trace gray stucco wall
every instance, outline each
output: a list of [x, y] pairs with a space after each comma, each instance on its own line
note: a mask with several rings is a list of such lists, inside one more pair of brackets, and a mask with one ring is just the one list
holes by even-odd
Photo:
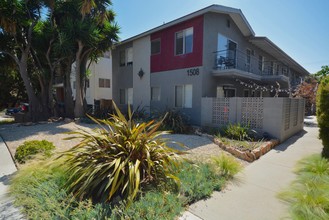
[[[222, 78], [217, 78], [211, 75], [214, 68], [215, 60], [215, 53], [217, 50], [218, 33], [228, 38], [237, 43], [237, 50], [243, 55], [245, 55], [247, 49], [254, 50], [254, 55], [251, 55], [251, 68], [254, 72], [258, 72], [258, 59], [259, 55], [265, 56], [265, 61], [270, 60], [275, 60], [274, 58], [262, 50], [252, 44], [248, 40], [248, 38], [243, 36], [243, 35], [232, 19], [228, 15], [222, 14], [212, 13], [208, 13], [204, 15], [204, 29], [203, 52], [203, 57], [204, 73], [202, 81], [202, 97], [208, 97], [212, 96], [215, 97], [217, 84], [224, 79]], [[239, 58], [238, 61], [240, 66], [245, 65], [246, 60]], [[230, 20], [230, 27], [227, 27], [227, 20]], [[242, 92], [237, 92], [240, 94]]]
[[121, 108], [125, 108], [125, 106], [120, 105], [120, 89], [125, 89], [134, 87], [133, 86], [133, 76], [132, 78], [133, 72], [133, 66], [134, 64], [130, 66], [125, 65], [120, 67], [119, 60], [120, 62], [120, 51], [125, 50], [125, 49], [133, 46], [132, 42], [122, 45], [117, 45], [115, 49], [114, 49], [112, 53], [113, 61], [112, 60], [113, 68], [113, 89], [112, 93], [113, 95], [113, 99], [117, 105]]
[[[150, 93], [150, 55], [151, 51], [150, 44], [150, 37], [148, 36], [135, 40], [133, 43], [134, 54], [133, 61], [133, 75], [132, 73], [133, 81], [133, 105], [134, 109], [139, 108], [144, 108], [145, 111], [150, 112], [150, 98], [151, 100]], [[141, 69], [145, 74], [141, 77], [137, 74]]]
[[193, 88], [192, 89], [192, 108], [176, 108], [188, 116], [191, 124], [200, 124], [201, 116], [201, 99], [202, 95], [201, 90], [202, 80], [202, 76], [204, 72], [202, 67], [193, 67], [192, 69], [199, 68], [199, 75], [189, 76], [188, 77], [187, 70], [191, 68], [151, 73], [151, 87], [160, 87], [161, 92], [160, 97], [160, 101], [151, 101], [151, 111], [156, 111], [175, 108], [175, 90], [175, 86], [182, 85], [191, 84]]

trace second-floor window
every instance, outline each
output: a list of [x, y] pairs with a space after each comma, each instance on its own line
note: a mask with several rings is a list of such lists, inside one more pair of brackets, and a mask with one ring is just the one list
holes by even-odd
[[155, 55], [160, 53], [161, 51], [161, 40], [159, 39], [154, 39], [156, 40], [152, 40], [151, 43], [151, 55]]
[[133, 48], [131, 47], [126, 49], [127, 57], [127, 66], [134, 64], [133, 63]]
[[250, 65], [251, 61], [251, 51], [252, 50], [248, 49], [246, 51], [246, 63]]
[[119, 54], [120, 62], [120, 66], [124, 66], [126, 65], [128, 66], [133, 64], [133, 48], [131, 47], [127, 48], [125, 50], [121, 50]]
[[258, 67], [259, 71], [264, 71], [264, 57], [260, 55], [259, 54]]
[[179, 55], [191, 53], [193, 52], [193, 27], [175, 33], [175, 55]]
[[126, 56], [125, 54], [125, 50], [121, 50], [119, 53], [120, 59], [120, 66], [125, 66]]

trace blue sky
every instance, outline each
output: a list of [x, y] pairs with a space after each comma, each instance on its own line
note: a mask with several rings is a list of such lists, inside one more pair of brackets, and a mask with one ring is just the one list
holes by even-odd
[[195, 11], [213, 4], [217, 4], [241, 9], [257, 36], [266, 36], [282, 49], [295, 60], [311, 73], [315, 73], [324, 65], [329, 65], [329, 0], [262, 0], [224, 0], [220, 1], [202, 0], [112, 0], [113, 8], [117, 15], [116, 19], [118, 24], [121, 28], [120, 38], [123, 40], [158, 26]]

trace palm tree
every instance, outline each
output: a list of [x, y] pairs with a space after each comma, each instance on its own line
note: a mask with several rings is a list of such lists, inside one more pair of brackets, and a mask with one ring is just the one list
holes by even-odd
[[76, 90], [74, 112], [75, 117], [80, 117], [84, 116], [85, 110], [84, 106], [85, 100], [84, 83], [85, 83], [87, 63], [90, 59], [99, 57], [103, 52], [107, 51], [118, 38], [117, 34], [119, 30], [118, 26], [114, 21], [114, 12], [109, 9], [111, 2], [110, 0], [94, 0], [90, 1], [84, 0], [73, 0], [58, 3], [54, 11], [54, 18], [57, 25], [58, 23], [58, 29], [61, 34], [71, 40], [71, 47], [74, 48], [74, 57], [75, 67], [74, 72], [76, 80]]
[[[0, 15], [1, 13], [0, 22], [0, 53], [7, 55], [13, 59], [17, 65], [27, 93], [30, 105], [29, 110], [33, 121], [42, 120], [48, 118], [50, 114], [48, 106], [40, 101], [37, 90], [31, 80], [32, 70], [29, 70], [29, 63], [33, 59], [32, 48], [33, 30], [38, 21], [41, 19], [41, 11], [43, 4], [39, 1], [8, 0], [4, 0], [0, 2]], [[34, 71], [39, 79], [42, 83], [42, 74], [39, 74], [38, 71]], [[41, 86], [40, 88], [41, 94], [46, 94], [45, 87]]]

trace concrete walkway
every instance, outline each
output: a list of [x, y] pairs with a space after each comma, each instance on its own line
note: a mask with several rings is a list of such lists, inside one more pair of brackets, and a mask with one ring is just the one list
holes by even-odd
[[13, 199], [9, 196], [8, 192], [9, 184], [9, 179], [10, 175], [11, 175], [17, 171], [16, 167], [8, 150], [1, 136], [0, 137], [0, 220], [12, 220], [23, 219], [23, 217], [20, 213], [18, 209], [13, 206]]
[[258, 219], [267, 220], [289, 219], [287, 205], [283, 203], [276, 197], [279, 192], [287, 188], [296, 177], [293, 171], [297, 161], [309, 155], [321, 152], [322, 148], [321, 142], [318, 138], [318, 128], [314, 126], [315, 118], [308, 118], [308, 127], [304, 127], [304, 131], [292, 137], [256, 161], [246, 167], [243, 172], [237, 175], [237, 181], [230, 183], [226, 189], [222, 192], [215, 192], [210, 199], [204, 201], [200, 201], [190, 206], [180, 219], [200, 220], [198, 219], [213, 220], [254, 220]]

